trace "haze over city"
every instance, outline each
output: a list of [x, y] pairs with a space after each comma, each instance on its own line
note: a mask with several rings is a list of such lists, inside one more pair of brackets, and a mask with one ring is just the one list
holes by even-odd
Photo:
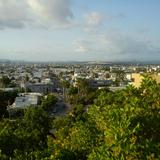
[[0, 0], [0, 59], [35, 61], [67, 61], [71, 60], [76, 61], [128, 61], [141, 60], [139, 61], [160, 60], [160, 30], [159, 32], [160, 24], [159, 18], [160, 16], [160, 0], [133, 0], [135, 1], [123, 0], [119, 1], [115, 0], [62, 0]]

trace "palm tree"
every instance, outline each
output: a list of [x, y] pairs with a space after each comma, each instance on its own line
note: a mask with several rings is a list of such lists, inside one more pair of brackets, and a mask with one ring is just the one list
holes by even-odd
[[68, 81], [64, 80], [62, 82], [61, 80], [61, 85], [63, 89], [63, 94], [65, 101], [67, 97], [66, 90], [70, 87], [70, 83]]

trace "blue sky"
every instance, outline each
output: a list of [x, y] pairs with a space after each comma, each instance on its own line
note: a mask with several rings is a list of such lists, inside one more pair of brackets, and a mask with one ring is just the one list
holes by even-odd
[[20, 0], [0, 0], [0, 59], [22, 60], [35, 61], [66, 61], [73, 60], [77, 61], [98, 60], [104, 61], [135, 60], [160, 60], [160, 23], [159, 19], [160, 15], [160, 0]]

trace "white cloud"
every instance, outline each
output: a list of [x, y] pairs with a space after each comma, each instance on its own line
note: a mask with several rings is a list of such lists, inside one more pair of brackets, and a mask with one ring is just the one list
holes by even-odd
[[40, 25], [44, 26], [48, 25], [56, 27], [64, 27], [72, 25], [72, 22], [73, 14], [71, 10], [71, 0], [0, 0], [0, 29], [9, 28], [22, 28], [26, 26], [27, 25]]
[[134, 36], [131, 35], [126, 35], [125, 33], [121, 32], [112, 31], [108, 31], [108, 32], [101, 34], [93, 34], [87, 39], [82, 39], [78, 41], [75, 41], [74, 45], [75, 49], [75, 52], [86, 53], [86, 57], [89, 59], [112, 60], [146, 60], [150, 59], [152, 60], [159, 56], [160, 52], [160, 49], [151, 41], [144, 40], [143, 37], [139, 38], [134, 38], [139, 36], [132, 37]]
[[[154, 56], [154, 54], [157, 54], [157, 51], [155, 47], [152, 47], [152, 42], [149, 42], [142, 39], [139, 39], [129, 35], [126, 36], [125, 34], [121, 33], [117, 33], [111, 32], [113, 33], [108, 33], [103, 37], [102, 42], [104, 43], [105, 49], [106, 52], [114, 56], [118, 56], [122, 58], [134, 58], [134, 59], [138, 58]], [[150, 55], [151, 54], [153, 55]]]
[[73, 17], [73, 14], [70, 7], [71, 4], [71, 0], [28, 0], [28, 3], [32, 10], [33, 14], [34, 14], [40, 18], [40, 19], [48, 21], [62, 25], [70, 23], [70, 21]]
[[97, 12], [91, 12], [89, 13], [84, 16], [86, 24], [88, 27], [96, 27], [102, 24], [103, 22], [103, 15], [101, 13]]
[[92, 47], [92, 43], [90, 41], [84, 40], [77, 40], [73, 42], [73, 46], [75, 50], [73, 51], [80, 53], [87, 53], [91, 51], [93, 49], [91, 49]]
[[84, 23], [83, 28], [85, 32], [93, 33], [97, 33], [103, 25], [105, 20], [104, 17], [105, 16], [101, 13], [95, 11], [91, 11], [93, 12], [90, 12], [84, 15]]
[[1, 0], [0, 3], [0, 29], [3, 29], [7, 27], [10, 28], [21, 28], [25, 26], [25, 22], [28, 21], [29, 21], [29, 19], [27, 15], [27, 8], [24, 0], [19, 1], [17, 0]]
[[116, 15], [116, 13], [112, 15], [108, 13], [105, 13], [96, 11], [92, 11], [87, 13], [83, 16], [84, 20], [84, 23], [83, 28], [85, 32], [92, 33], [96, 34], [101, 32], [107, 28], [107, 24], [108, 24], [112, 23], [110, 22], [117, 19], [122, 19], [126, 18], [126, 15], [123, 13], [117, 13]]

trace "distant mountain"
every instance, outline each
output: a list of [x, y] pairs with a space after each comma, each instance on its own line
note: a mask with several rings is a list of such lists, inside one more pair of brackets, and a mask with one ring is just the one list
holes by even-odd
[[7, 59], [0, 59], [0, 63], [7, 63], [11, 61]]
[[136, 64], [137, 65], [160, 65], [160, 60], [144, 61], [131, 60], [129, 61], [33, 61], [17, 60], [1, 59], [0, 58], [0, 63], [17, 63], [15, 64], [20, 63], [22, 64], [25, 63], [23, 64], [28, 63], [32, 63], [30, 64], [39, 63], [48, 64], [52, 63], [57, 64], [103, 64], [112, 65], [116, 64], [121, 65], [125, 64], [123, 65], [128, 65], [132, 64], [132, 65]]

